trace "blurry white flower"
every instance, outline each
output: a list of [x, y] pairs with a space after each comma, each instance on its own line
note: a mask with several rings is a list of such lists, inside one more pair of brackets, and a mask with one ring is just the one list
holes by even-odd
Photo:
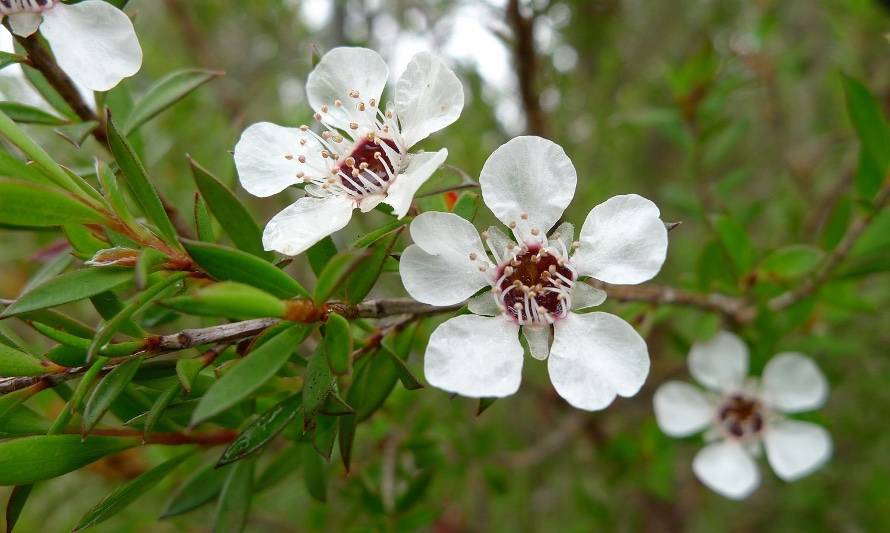
[[254, 124], [245, 130], [235, 148], [235, 161], [242, 186], [250, 193], [262, 197], [271, 196], [294, 184], [306, 183], [306, 195], [270, 220], [263, 234], [264, 248], [290, 255], [297, 255], [328, 235], [344, 227], [349, 221], [355, 208], [366, 212], [383, 202], [393, 207], [393, 214], [400, 218], [406, 214], [417, 190], [445, 160], [448, 151], [409, 153], [411, 147], [434, 132], [451, 124], [459, 117], [464, 101], [462, 84], [443, 61], [426, 52], [416, 54], [396, 84], [393, 105], [381, 108], [381, 95], [389, 75], [387, 65], [377, 52], [362, 48], [335, 48], [324, 55], [307, 80], [307, 97], [323, 130], [319, 135], [306, 126], [287, 128], [265, 122]]
[[587, 276], [611, 283], [636, 284], [652, 278], [661, 268], [667, 250], [667, 234], [656, 205], [637, 195], [616, 196], [593, 208], [585, 220], [578, 242], [573, 241], [574, 228], [568, 223], [561, 224], [548, 238], [546, 233], [560, 218], [574, 195], [577, 179], [573, 165], [560, 146], [540, 137], [517, 137], [497, 149], [486, 162], [479, 177], [484, 201], [496, 216], [512, 230], [516, 243], [494, 226], [480, 236], [469, 222], [452, 213], [424, 212], [410, 224], [413, 242], [401, 255], [400, 272], [404, 286], [414, 299], [434, 305], [449, 305], [462, 302], [486, 286], [492, 289], [469, 300], [470, 315], [457, 316], [440, 325], [430, 338], [425, 358], [425, 375], [431, 385], [469, 397], [503, 397], [518, 391], [524, 354], [518, 336], [521, 328], [534, 358], [546, 360], [555, 390], [574, 407], [593, 411], [607, 407], [617, 395], [628, 397], [637, 393], [650, 370], [646, 343], [627, 322], [611, 314], [600, 312], [577, 314], [570, 311], [600, 305], [607, 295], [579, 279]]
[[106, 91], [117, 85], [121, 80], [138, 72], [142, 62], [142, 52], [131, 21], [125, 13], [103, 0], [88, 0], [70, 5], [57, 0], [0, 0], [0, 19], [7, 15], [12, 32], [20, 36], [28, 36], [39, 30], [48, 42], [59, 66], [73, 81], [95, 91]]
[[672, 381], [661, 385], [654, 396], [654, 408], [658, 424], [667, 435], [685, 437], [706, 429], [705, 438], [708, 443], [693, 460], [693, 471], [704, 484], [720, 494], [733, 499], [744, 499], [759, 486], [760, 474], [754, 460], [764, 446], [768, 461], [778, 476], [786, 481], [793, 481], [812, 473], [828, 460], [832, 452], [832, 441], [827, 431], [819, 425], [787, 419], [784, 414], [813, 410], [824, 404], [828, 391], [826, 379], [811, 359], [799, 353], [780, 353], [773, 357], [765, 367], [761, 380], [746, 379], [748, 370], [748, 350], [740, 338], [728, 332], [719, 332], [711, 341], [694, 344], [688, 358], [689, 369], [694, 378], [711, 391], [705, 392], [687, 383]]

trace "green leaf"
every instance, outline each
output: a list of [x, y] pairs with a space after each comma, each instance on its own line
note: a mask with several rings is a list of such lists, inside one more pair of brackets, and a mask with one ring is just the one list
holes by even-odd
[[762, 274], [767, 276], [785, 280], [798, 278], [812, 271], [824, 258], [825, 252], [813, 246], [800, 244], [793, 244], [778, 249], [774, 251], [761, 261], [759, 269]]
[[478, 210], [480, 196], [478, 193], [470, 191], [465, 191], [459, 196], [452, 209], [453, 213], [471, 222], [473, 221]]
[[330, 461], [334, 443], [337, 437], [338, 423], [338, 417], [319, 415], [314, 419], [315, 425], [312, 436], [312, 442], [315, 449], [326, 461]]
[[254, 287], [235, 282], [220, 282], [205, 287], [190, 295], [182, 296], [165, 300], [162, 304], [184, 313], [201, 316], [222, 316], [241, 320], [254, 318], [269, 317], [283, 317], [286, 310], [286, 304], [276, 297], [264, 291]]
[[107, 219], [99, 212], [79, 201], [71, 195], [57, 189], [22, 181], [0, 179], [0, 223], [16, 226], [36, 227], [59, 226], [67, 224], [92, 223], [99, 224], [106, 223]]
[[196, 425], [235, 405], [249, 396], [275, 375], [288, 360], [298, 345], [309, 335], [314, 327], [301, 324], [295, 324], [281, 331], [257, 348], [214, 383], [201, 399], [192, 416], [191, 425]]
[[80, 300], [111, 290], [118, 288], [132, 280], [132, 271], [123, 269], [97, 269], [93, 268], [74, 271], [63, 274], [42, 284], [27, 292], [16, 300], [13, 304], [6, 308], [0, 317], [4, 318]]
[[109, 113], [107, 119], [107, 130], [109, 142], [109, 147], [120, 169], [125, 182], [130, 191], [146, 216], [156, 227], [162, 238], [169, 244], [178, 246], [176, 231], [156, 191], [148, 178], [146, 170], [126, 138], [117, 128]]
[[306, 255], [309, 261], [311, 269], [316, 276], [319, 276], [326, 266], [338, 252], [337, 248], [331, 237], [327, 236], [312, 246], [306, 251]]
[[26, 62], [27, 58], [16, 54], [3, 51], [5, 52], [0, 52], [0, 69], [13, 64]]
[[32, 140], [18, 125], [2, 112], [0, 112], [0, 136], [4, 137], [17, 146], [46, 172], [47, 177], [59, 186], [75, 194], [82, 194], [83, 190], [73, 177], [66, 172], [43, 148]]
[[207, 204], [200, 193], [196, 192], [194, 198], [194, 203], [193, 207], [194, 215], [194, 223], [198, 240], [210, 243], [215, 242], [216, 238]]
[[143, 361], [142, 357], [134, 357], [117, 366], [112, 370], [97, 384], [85, 406], [82, 423], [82, 434], [88, 434], [101, 419], [111, 406], [114, 401], [122, 394], [125, 388], [129, 385]]
[[20, 123], [56, 126], [67, 124], [68, 120], [49, 113], [39, 108], [16, 102], [6, 101], [0, 102], [0, 110], [16, 122]]
[[407, 390], [416, 390], [424, 387], [422, 383], [414, 376], [412, 372], [403, 359], [393, 352], [393, 350], [384, 345], [381, 347], [381, 351], [389, 357], [395, 368], [399, 379]]
[[338, 443], [340, 454], [345, 470], [349, 473], [351, 466], [351, 455], [354, 443], [357, 421], [356, 414], [338, 417], [339, 432]]
[[195, 182], [208, 207], [237, 248], [267, 260], [272, 257], [271, 253], [265, 251], [262, 242], [262, 231], [253, 218], [251, 214], [232, 192], [217, 178], [189, 157], [189, 163], [191, 167]]
[[343, 286], [342, 292], [344, 300], [348, 303], [355, 304], [361, 302], [372, 290], [383, 270], [384, 264], [389, 257], [393, 247], [399, 236], [400, 231], [388, 237], [381, 240], [371, 248], [371, 254], [361, 261], [357, 268], [351, 273]]
[[217, 468], [213, 465], [209, 465], [184, 482], [170, 498], [160, 517], [162, 519], [180, 515], [192, 511], [213, 500], [220, 492], [230, 472], [231, 467]]
[[215, 533], [240, 532], [245, 529], [254, 492], [254, 460], [245, 460], [237, 463], [232, 467], [222, 488], [215, 517], [213, 530]]
[[48, 185], [52, 186], [53, 182], [44, 174], [39, 169], [36, 165], [32, 165], [26, 164], [4, 150], [0, 150], [0, 176], [6, 176], [10, 178], [27, 181], [41, 185]]
[[495, 401], [498, 399], [494, 397], [484, 397], [479, 399], [476, 416], [479, 416], [495, 403]]
[[13, 439], [0, 442], [0, 485], [23, 485], [57, 477], [78, 469], [104, 457], [139, 445], [139, 438], [128, 438], [93, 436], [82, 439], [80, 435], [40, 435]]
[[38, 376], [48, 373], [48, 368], [41, 361], [26, 353], [10, 347], [4, 344], [0, 344], [0, 376], [6, 377], [23, 376]]
[[324, 344], [325, 354], [330, 368], [333, 373], [338, 375], [349, 374], [351, 365], [351, 355], [353, 346], [349, 323], [345, 318], [337, 314], [331, 314], [328, 318], [324, 330]]
[[271, 264], [249, 253], [213, 244], [195, 241], [183, 241], [186, 249], [199, 266], [214, 278], [221, 281], [236, 281], [256, 287], [281, 298], [290, 298], [298, 296], [308, 296], [308, 292], [294, 279]]
[[123, 131], [128, 135], [156, 116], [182, 99], [201, 86], [218, 77], [222, 76], [223, 72], [197, 69], [183, 69], [171, 73], [158, 81], [140, 98], [136, 101], [127, 119]]
[[260, 449], [282, 431], [295, 419], [300, 412], [302, 400], [302, 393], [297, 393], [287, 398], [262, 414], [238, 435], [224, 452], [217, 463], [218, 467], [240, 460]]
[[122, 329], [134, 316], [142, 311], [157, 299], [161, 298], [170, 290], [175, 290], [177, 285], [189, 274], [185, 272], [176, 272], [157, 282], [132, 299], [126, 306], [97, 330], [87, 354], [88, 359], [99, 353], [101, 349], [105, 347], [116, 333]]
[[158, 484], [187, 458], [194, 453], [190, 451], [164, 462], [142, 474], [117, 489], [106, 497], [83, 516], [75, 527], [74, 531], [88, 528], [105, 521], [124, 509]]
[[401, 219], [398, 219], [391, 222], [376, 230], [369, 232], [352, 243], [352, 248], [364, 248], [373, 244], [390, 233], [397, 230], [403, 226], [408, 225], [414, 218], [410, 216], [406, 216]]
[[152, 248], [144, 248], [139, 255], [134, 271], [134, 279], [136, 287], [140, 290], [143, 290], [147, 284], [149, 274], [156, 268], [162, 265], [167, 259], [166, 255]]
[[[358, 422], [364, 421], [383, 404], [393, 389], [399, 377], [398, 372], [390, 357], [378, 351], [363, 359], [361, 365], [357, 365], [354, 378], [347, 395], [348, 404], [355, 407]], [[410, 347], [414, 332], [414, 327], [408, 327], [397, 335], [392, 343], [385, 339], [390, 348], [402, 359], [406, 359], [410, 352]]]
[[737, 268], [737, 273], [743, 275], [749, 272], [752, 266], [754, 257], [752, 246], [745, 230], [736, 220], [724, 214], [713, 217], [713, 225], [722, 246], [726, 254], [730, 258]]
[[[843, 80], [847, 106], [847, 111], [859, 139], [864, 155], [861, 159], [866, 165], [873, 164], [881, 177], [886, 172], [890, 161], [890, 131], [883, 116], [879, 102], [866, 86], [854, 78], [844, 75]], [[860, 188], [871, 189], [871, 183], [860, 183]], [[876, 188], [870, 192], [874, 194]]]
[[23, 509], [31, 493], [33, 485], [22, 485], [14, 487], [8, 501], [6, 512], [6, 533], [12, 533]]
[[365, 250], [359, 251], [349, 251], [340, 253], [333, 257], [327, 264], [319, 276], [316, 285], [313, 300], [317, 306], [327, 301], [349, 278], [351, 274], [355, 271], [370, 257], [371, 253]]
[[179, 380], [180, 384], [187, 394], [191, 394], [193, 383], [196, 378], [204, 366], [204, 362], [200, 359], [190, 358], [182, 358], [177, 360], [176, 367], [176, 373]]
[[143, 430], [143, 438], [147, 441], [154, 428], [160, 420], [167, 408], [179, 394], [182, 389], [180, 382], [177, 380], [169, 385], [158, 395], [151, 408], [148, 412], [145, 419]]
[[325, 502], [327, 493], [326, 472], [325, 465], [322, 459], [316, 452], [312, 444], [307, 443], [302, 446], [302, 460], [304, 467], [304, 483], [310, 495], [318, 501]]
[[327, 362], [319, 351], [310, 359], [305, 372], [302, 396], [303, 394], [303, 409], [307, 417], [312, 416], [319, 408], [330, 393], [334, 384], [334, 380]]

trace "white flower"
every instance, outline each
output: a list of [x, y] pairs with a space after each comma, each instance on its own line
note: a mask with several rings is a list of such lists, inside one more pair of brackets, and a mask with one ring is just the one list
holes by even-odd
[[811, 359], [799, 353], [779, 353], [770, 360], [763, 371], [762, 380], [746, 379], [748, 370], [748, 350], [740, 338], [728, 332], [720, 332], [712, 340], [694, 345], [689, 355], [688, 363], [690, 371], [697, 381], [714, 392], [705, 392], [687, 383], [671, 381], [660, 386], [653, 399], [657, 423], [666, 434], [677, 437], [689, 436], [706, 429], [705, 438], [708, 443], [693, 460], [693, 471], [703, 483], [723, 496], [734, 499], [744, 499], [759, 486], [760, 475], [753, 458], [760, 455], [761, 443], [765, 449], [768, 461], [778, 476], [786, 481], [793, 481], [812, 473], [828, 460], [832, 452], [832, 441], [827, 431], [820, 426], [787, 418], [782, 414], [808, 411], [820, 407], [827, 399], [828, 387], [825, 378]]
[[516, 243], [494, 226], [480, 236], [469, 222], [452, 213], [424, 212], [413, 221], [409, 229], [415, 243], [404, 250], [399, 264], [403, 284], [413, 298], [436, 306], [460, 303], [487, 286], [492, 289], [469, 300], [469, 310], [474, 314], [458, 316], [440, 325], [430, 338], [425, 357], [425, 375], [431, 385], [469, 397], [503, 397], [518, 391], [524, 352], [518, 337], [521, 329], [534, 358], [548, 360], [549, 375], [557, 392], [575, 407], [594, 411], [607, 407], [617, 395], [628, 397], [637, 393], [650, 370], [646, 344], [628, 323], [611, 314], [600, 312], [578, 314], [571, 311], [601, 304], [607, 295], [579, 279], [588, 276], [605, 282], [635, 284], [652, 278], [659, 271], [667, 251], [667, 233], [655, 204], [637, 195], [616, 196], [593, 208], [585, 220], [578, 242], [573, 242], [574, 229], [570, 223], [561, 224], [548, 238], [546, 232], [557, 222], [573, 197], [578, 176], [561, 146], [540, 137], [517, 137], [497, 149], [486, 162], [479, 177], [484, 201], [496, 216], [513, 231]]
[[50, 45], [58, 65], [73, 81], [95, 91], [106, 91], [117, 85], [122, 79], [133, 75], [140, 69], [142, 61], [142, 51], [130, 19], [124, 12], [102, 0], [88, 0], [75, 4], [66, 4], [59, 0], [0, 0], [0, 20], [5, 15], [9, 16], [10, 29], [18, 36], [28, 37], [39, 29]]
[[457, 77], [440, 59], [426, 52], [416, 53], [395, 86], [394, 105], [382, 107], [381, 94], [389, 75], [388, 67], [379, 54], [367, 48], [334, 48], [324, 55], [307, 80], [308, 99], [323, 130], [319, 135], [306, 126], [287, 128], [265, 122], [254, 124], [245, 130], [235, 148], [235, 161], [242, 186], [250, 193], [262, 197], [271, 196], [292, 185], [305, 183], [306, 194], [268, 222], [263, 235], [264, 248], [288, 255], [297, 255], [328, 235], [344, 227], [349, 221], [355, 208], [366, 212], [383, 202], [393, 207], [393, 214], [401, 219], [408, 211], [415, 193], [447, 157], [447, 150], [409, 154], [409, 149], [422, 139], [454, 122], [459, 117], [464, 101], [462, 85]]

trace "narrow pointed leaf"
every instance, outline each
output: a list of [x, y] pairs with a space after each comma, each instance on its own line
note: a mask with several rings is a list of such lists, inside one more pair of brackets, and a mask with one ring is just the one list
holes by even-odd
[[338, 442], [341, 459], [348, 474], [351, 467], [351, 456], [354, 443], [357, 420], [355, 415], [340, 416], [338, 420], [339, 430]]
[[196, 185], [210, 210], [237, 248], [261, 258], [266, 259], [272, 258], [272, 254], [264, 250], [262, 242], [262, 231], [255, 221], [252, 215], [238, 199], [231, 190], [212, 174], [189, 157], [190, 164]]
[[262, 414], [252, 423], [240, 433], [224, 452], [217, 463], [218, 467], [240, 460], [258, 450], [280, 433], [289, 424], [295, 419], [300, 412], [302, 400], [302, 394], [298, 393], [289, 397]]
[[158, 81], [140, 98], [135, 102], [123, 129], [124, 133], [128, 135], [135, 130], [188, 95], [201, 86], [222, 75], [222, 72], [197, 69], [183, 69], [171, 73]]
[[331, 370], [334, 374], [341, 375], [350, 373], [352, 346], [353, 346], [349, 323], [345, 318], [337, 314], [331, 314], [325, 324], [324, 333], [324, 345], [325, 355]]
[[161, 236], [169, 244], [178, 245], [176, 231], [157, 193], [149, 179], [145, 168], [124, 135], [120, 133], [110, 115], [107, 118], [109, 146], [121, 171], [128, 188], [146, 216], [156, 227]]
[[23, 376], [38, 376], [48, 373], [49, 369], [46, 365], [36, 358], [26, 353], [8, 346], [4, 344], [0, 344], [0, 376], [6, 377]]
[[197, 262], [200, 267], [217, 280], [224, 281], [235, 281], [256, 287], [281, 298], [290, 298], [298, 296], [308, 296], [308, 292], [294, 279], [271, 264], [249, 253], [219, 245], [195, 241], [183, 241], [186, 249], [191, 257]]
[[424, 387], [422, 383], [415, 377], [405, 361], [397, 355], [389, 348], [382, 346], [382, 352], [388, 356], [395, 368], [399, 379], [407, 390], [416, 390]]
[[16, 300], [13, 304], [6, 308], [0, 316], [5, 317], [20, 315], [28, 312], [56, 306], [87, 298], [122, 286], [132, 280], [132, 271], [123, 269], [84, 269], [66, 273], [49, 280], [27, 292]]
[[304, 482], [308, 492], [315, 499], [321, 502], [325, 502], [327, 498], [327, 483], [326, 479], [327, 475], [324, 461], [322, 459], [315, 450], [312, 444], [308, 443], [302, 445], [302, 461], [304, 469]]
[[102, 214], [79, 201], [69, 194], [57, 189], [23, 181], [0, 179], [0, 224], [29, 227], [61, 226], [67, 224], [93, 223], [100, 224], [108, 221]]
[[286, 309], [285, 303], [276, 297], [260, 289], [237, 282], [220, 282], [203, 288], [189, 295], [181, 296], [165, 300], [163, 305], [184, 313], [201, 316], [222, 316], [241, 320], [266, 317], [283, 317]]
[[68, 120], [57, 116], [35, 107], [17, 102], [4, 101], [0, 103], [0, 110], [16, 122], [20, 123], [31, 124], [57, 126], [67, 124]]
[[245, 530], [254, 491], [254, 469], [255, 465], [253, 460], [245, 460], [237, 463], [232, 467], [222, 488], [214, 521], [213, 531], [217, 533], [225, 533], [230, 532], [239, 533]]
[[6, 509], [6, 533], [12, 533], [24, 507], [30, 495], [34, 485], [21, 485], [14, 487], [8, 501]]
[[197, 237], [199, 241], [211, 243], [215, 242], [216, 238], [211, 219], [209, 209], [206, 202], [200, 194], [196, 192], [194, 198], [193, 211], [194, 209], [194, 223]]
[[209, 465], [196, 473], [186, 481], [173, 493], [160, 517], [162, 519], [180, 515], [198, 508], [213, 500], [220, 492], [232, 467], [217, 468], [213, 465]]
[[13, 439], [0, 442], [0, 485], [23, 485], [57, 477], [82, 467], [106, 456], [137, 446], [140, 442], [138, 438], [127, 438], [95, 436], [82, 439], [80, 435], [40, 435]]
[[235, 405], [249, 396], [275, 375], [288, 360], [296, 348], [309, 334], [313, 328], [307, 325], [295, 324], [281, 331], [257, 348], [214, 383], [201, 399], [192, 416], [192, 425], [198, 424]]
[[342, 292], [345, 301], [354, 304], [363, 300], [373, 288], [383, 270], [383, 266], [399, 236], [401, 228], [397, 232], [379, 241], [371, 248], [371, 252], [351, 274], [343, 285]]
[[310, 360], [305, 371], [303, 390], [303, 407], [307, 417], [312, 416], [319, 408], [332, 390], [334, 380], [327, 362], [319, 350]]
[[166, 461], [142, 474], [114, 491], [84, 515], [75, 527], [74, 531], [85, 529], [105, 521], [124, 509], [158, 484], [184, 461], [194, 453], [190, 451]]
[[319, 276], [329, 262], [338, 252], [336, 245], [329, 235], [312, 246], [306, 251], [306, 255], [309, 261], [311, 269], [316, 276]]
[[144, 360], [140, 357], [135, 357], [117, 366], [97, 384], [86, 404], [83, 415], [82, 428], [84, 434], [88, 434], [101, 419], [111, 406], [114, 401], [122, 394], [125, 388], [129, 385]]

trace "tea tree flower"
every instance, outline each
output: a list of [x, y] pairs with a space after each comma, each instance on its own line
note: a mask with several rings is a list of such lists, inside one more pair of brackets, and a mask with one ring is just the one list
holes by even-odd
[[94, 91], [106, 91], [117, 85], [122, 79], [133, 75], [140, 69], [142, 61], [142, 51], [130, 19], [123, 11], [102, 0], [87, 0], [74, 4], [66, 4], [59, 0], [0, 0], [0, 18], [8, 15], [10, 28], [16, 35], [27, 37], [39, 30], [48, 42], [59, 66], [73, 81]]
[[533, 358], [548, 359], [549, 376], [557, 392], [573, 406], [591, 411], [607, 407], [617, 395], [628, 397], [637, 393], [650, 370], [646, 344], [628, 323], [612, 314], [597, 312], [579, 314], [574, 311], [602, 304], [607, 294], [585, 283], [587, 276], [609, 283], [637, 284], [655, 276], [664, 262], [668, 238], [657, 207], [651, 201], [636, 195], [616, 196], [590, 210], [576, 242], [572, 225], [565, 222], [548, 236], [547, 231], [556, 224], [573, 197], [577, 179], [575, 168], [560, 146], [540, 137], [517, 137], [497, 149], [484, 164], [480, 178], [483, 199], [494, 215], [512, 231], [515, 241], [494, 226], [480, 236], [469, 222], [452, 213], [424, 212], [411, 223], [410, 230], [414, 243], [401, 255], [400, 272], [404, 286], [413, 298], [434, 305], [452, 305], [466, 300], [484, 288], [491, 289], [469, 300], [471, 314], [454, 317], [438, 327], [430, 338], [424, 361], [426, 379], [434, 386], [469, 397], [502, 397], [516, 393], [520, 382], [524, 351], [519, 339], [521, 329]]
[[321, 127], [321, 134], [304, 125], [293, 129], [265, 122], [254, 124], [245, 130], [235, 148], [235, 161], [242, 186], [250, 193], [262, 197], [271, 196], [292, 185], [305, 184], [306, 195], [270, 220], [263, 234], [264, 248], [295, 256], [347, 224], [356, 208], [366, 212], [383, 202], [392, 207], [394, 216], [402, 218], [409, 209], [415, 193], [447, 157], [447, 150], [414, 153], [408, 152], [417, 142], [454, 122], [460, 114], [464, 101], [461, 82], [443, 61], [426, 52], [416, 53], [395, 86], [394, 104], [383, 106], [381, 95], [389, 74], [388, 66], [378, 54], [367, 48], [343, 48], [330, 50], [309, 75], [306, 89], [309, 102]]
[[773, 357], [764, 368], [761, 380], [746, 379], [748, 368], [748, 350], [740, 338], [728, 332], [720, 332], [712, 340], [694, 345], [688, 359], [690, 372], [697, 381], [708, 388], [708, 393], [684, 382], [670, 381], [660, 386], [653, 399], [657, 423], [666, 434], [677, 437], [685, 437], [705, 430], [705, 439], [708, 443], [693, 460], [693, 471], [704, 484], [721, 495], [734, 499], [744, 499], [756, 489], [760, 481], [760, 474], [754, 460], [765, 449], [767, 460], [778, 476], [786, 481], [793, 481], [812, 473], [828, 460], [832, 452], [832, 442], [827, 430], [815, 424], [793, 420], [784, 415], [817, 409], [825, 402], [828, 390], [825, 378], [811, 359], [799, 353], [780, 353]]

